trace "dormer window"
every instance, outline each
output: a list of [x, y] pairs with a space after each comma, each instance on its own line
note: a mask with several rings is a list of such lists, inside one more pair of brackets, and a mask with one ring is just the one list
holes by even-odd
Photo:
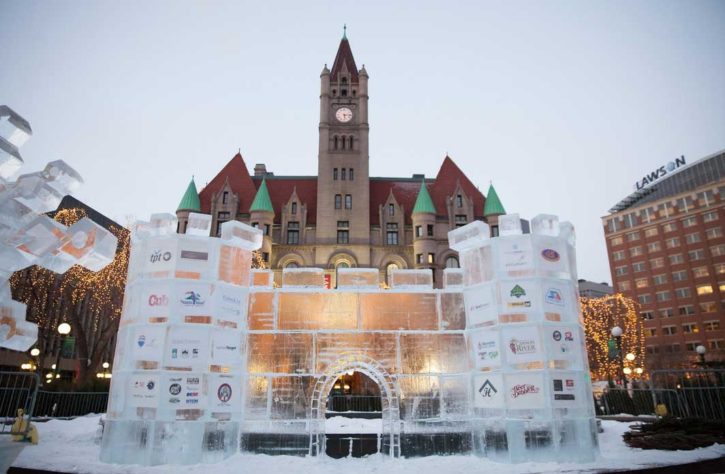
[[395, 212], [395, 205], [392, 203], [391, 202], [388, 206], [388, 215], [390, 216], [394, 216]]
[[222, 204], [227, 204], [228, 202], [228, 197], [229, 193], [228, 191], [224, 191], [223, 193], [222, 200]]
[[341, 91], [341, 95], [342, 97], [346, 97], [347, 95], [347, 91], [346, 89], [342, 89]]
[[346, 77], [343, 77], [341, 80], [341, 84], [346, 85], [347, 83], [348, 82]]
[[460, 208], [463, 207], [463, 203], [462, 194], [461, 196], [460, 194], [456, 196], [456, 207]]
[[291, 214], [297, 214], [297, 203], [295, 202], [294, 201], [291, 205]]

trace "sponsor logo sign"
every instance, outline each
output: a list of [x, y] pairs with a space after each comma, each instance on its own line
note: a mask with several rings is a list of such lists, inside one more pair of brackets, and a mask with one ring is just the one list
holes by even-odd
[[522, 340], [513, 338], [509, 342], [509, 348], [513, 354], [533, 354], [537, 352], [536, 342], [532, 339], [526, 339]]
[[168, 306], [169, 299], [166, 295], [162, 295], [150, 294], [148, 300], [148, 305], [153, 307], [154, 306]]
[[152, 263], [163, 262], [167, 262], [171, 260], [172, 256], [171, 252], [167, 251], [158, 250], [154, 250], [150, 256], [150, 262]]
[[571, 402], [576, 400], [575, 382], [573, 378], [560, 378], [552, 380], [553, 386], [553, 396], [555, 401], [562, 402]]
[[521, 270], [531, 266], [532, 256], [531, 249], [527, 241], [520, 242], [508, 240], [500, 241], [500, 254], [503, 267], [510, 271]]
[[471, 346], [472, 348], [476, 367], [492, 367], [499, 366], [501, 357], [498, 339], [498, 334], [490, 331], [473, 332], [470, 337]]
[[510, 395], [513, 400], [521, 396], [529, 394], [536, 394], [540, 392], [540, 388], [532, 384], [518, 384], [511, 387], [511, 393]]
[[199, 306], [204, 305], [205, 301], [201, 296], [201, 294], [192, 290], [184, 292], [184, 296], [180, 301], [183, 305], [188, 306]]
[[546, 303], [547, 303], [559, 306], [565, 306], [563, 296], [562, 298], [562, 293], [559, 289], [553, 288], [549, 288], [545, 294], [545, 299]]
[[145, 344], [145, 340], [146, 342], [145, 334], [144, 336], [143, 334], [138, 337], [137, 342], [138, 345], [141, 349]]
[[561, 332], [558, 330], [556, 330], [552, 332], [552, 338], [557, 342], [561, 340], [562, 336]]
[[680, 167], [686, 165], [685, 157], [681, 155], [681, 157], [667, 163], [654, 170], [646, 175], [640, 180], [635, 183], [635, 190], [641, 190], [670, 173], [675, 171]]
[[558, 262], [560, 259], [560, 254], [556, 250], [548, 248], [541, 250], [541, 255], [544, 259], [545, 260], [551, 262]]
[[183, 259], [195, 260], [206, 261], [208, 260], [208, 253], [206, 252], [187, 250], [181, 250], [180, 257]]
[[507, 306], [510, 308], [527, 308], [531, 307], [531, 300], [527, 299], [520, 299], [528, 295], [527, 294], [524, 288], [518, 284], [517, 284], [510, 290], [509, 295], [511, 298], [515, 298], [515, 300], [507, 302]]
[[158, 400], [158, 382], [155, 376], [143, 375], [133, 375], [129, 381], [129, 390], [130, 394], [129, 401], [129, 405], [135, 407], [155, 407]]
[[132, 341], [134, 341], [132, 348], [132, 359], [138, 361], [160, 361], [163, 349], [163, 343], [165, 335], [165, 328], [160, 326], [139, 326], [134, 329]]
[[217, 392], [217, 396], [218, 400], [222, 403], [228, 403], [232, 396], [232, 390], [231, 386], [227, 383], [222, 383], [218, 388]]
[[474, 377], [473, 385], [474, 395], [474, 406], [478, 408], [504, 408], [505, 398], [503, 381], [503, 377], [498, 373], [492, 373], [478, 375]]

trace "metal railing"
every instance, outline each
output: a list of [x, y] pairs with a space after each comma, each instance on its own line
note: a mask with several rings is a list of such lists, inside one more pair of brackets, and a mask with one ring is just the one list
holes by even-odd
[[0, 371], [0, 435], [27, 435], [30, 428], [30, 423], [25, 423], [25, 429], [21, 431], [13, 431], [13, 424], [18, 414], [18, 410], [22, 409], [25, 416], [29, 418], [33, 415], [40, 378], [37, 374], [26, 372], [6, 372]]
[[703, 368], [688, 370], [658, 370], [651, 373], [652, 386], [676, 391], [685, 403], [687, 411], [683, 416], [725, 420], [725, 369], [718, 369]]
[[327, 412], [382, 412], [382, 408], [381, 397], [377, 396], [347, 395], [330, 395], [327, 399]]
[[664, 413], [660, 407], [664, 406], [668, 415], [679, 417], [687, 416], [688, 408], [686, 400], [676, 390], [640, 388], [624, 390], [620, 388], [606, 389], [599, 397], [595, 397], [595, 402], [597, 406], [597, 414], [606, 415], [650, 415], [655, 416], [659, 413]]
[[83, 416], [94, 413], [105, 413], [108, 401], [108, 392], [56, 392], [39, 390], [34, 412], [33, 419], [46, 418], [70, 418], [79, 416]]

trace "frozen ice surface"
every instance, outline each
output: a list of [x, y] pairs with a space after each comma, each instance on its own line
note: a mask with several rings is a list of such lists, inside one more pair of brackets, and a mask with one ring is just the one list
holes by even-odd
[[509, 214], [505, 215], [498, 216], [499, 232], [499, 236], [504, 236], [521, 235], [522, 233], [521, 221], [518, 214]]
[[8, 286], [8, 280], [14, 272], [35, 264], [59, 273], [64, 273], [73, 265], [81, 265], [93, 271], [101, 270], [115, 258], [117, 239], [110, 232], [85, 217], [69, 228], [42, 214], [56, 208], [63, 196], [73, 191], [83, 182], [75, 170], [64, 162], [59, 160], [48, 163], [43, 171], [21, 175], [13, 182], [7, 180], [16, 173], [22, 163], [18, 149], [32, 133], [30, 126], [24, 119], [7, 106], [0, 106], [0, 347], [22, 351], [28, 350], [37, 339], [37, 326], [25, 320], [26, 308], [22, 303], [12, 301]]
[[[339, 269], [336, 290], [325, 289], [325, 270], [318, 268], [284, 269], [281, 288], [275, 288], [270, 270], [250, 270], [253, 250], [261, 244], [261, 231], [239, 223], [224, 223], [221, 239], [202, 236], [137, 232], [132, 243], [129, 276], [117, 348], [102, 460], [148, 464], [217, 462], [241, 450], [255, 450], [255, 439], [262, 439], [267, 453], [319, 454], [324, 452], [328, 396], [341, 375], [359, 372], [369, 377], [379, 390], [382, 415], [379, 432], [387, 454], [406, 456], [404, 440], [412, 437], [459, 436], [472, 440], [472, 452], [506, 462], [578, 460], [586, 463], [596, 457], [596, 437], [582, 328], [572, 265], [574, 249], [565, 232], [521, 235], [519, 216], [500, 216], [500, 222], [512, 224], [509, 234], [490, 239], [486, 224], [474, 223], [451, 232], [459, 253], [462, 269], [444, 271], [444, 289], [433, 289], [432, 272], [426, 269], [391, 271], [389, 289], [381, 289], [379, 269]], [[557, 220], [548, 216], [540, 224], [548, 230]]]

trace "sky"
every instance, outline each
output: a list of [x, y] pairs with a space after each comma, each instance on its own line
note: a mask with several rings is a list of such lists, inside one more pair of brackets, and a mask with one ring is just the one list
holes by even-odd
[[447, 153], [484, 193], [492, 180], [507, 211], [529, 219], [540, 213], [555, 214], [576, 225], [579, 277], [611, 283], [601, 218], [644, 174], [684, 154], [688, 164], [725, 148], [725, 2], [721, 1], [381, 1], [230, 2], [218, 1], [40, 1], [0, 0], [0, 104], [7, 104], [30, 122], [34, 134], [21, 150], [26, 163], [23, 172], [36, 171], [52, 160], [63, 159], [77, 169], [86, 181], [75, 196], [121, 224], [159, 212], [174, 212], [192, 175], [201, 189], [240, 149], [249, 169], [259, 162], [278, 175], [315, 175], [317, 169], [320, 73], [325, 63], [331, 66], [345, 25], [358, 67], [364, 64], [370, 76], [370, 176], [408, 177], [417, 172], [433, 178]]

